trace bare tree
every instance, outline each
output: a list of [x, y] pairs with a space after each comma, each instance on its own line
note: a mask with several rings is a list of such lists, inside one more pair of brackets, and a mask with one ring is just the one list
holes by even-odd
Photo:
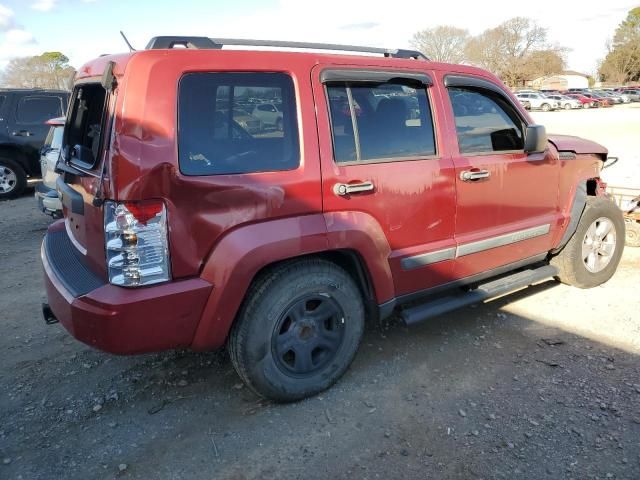
[[414, 35], [410, 43], [433, 61], [449, 63], [463, 63], [465, 60], [465, 48], [470, 37], [467, 30], [445, 25], [419, 31]]
[[0, 79], [0, 83], [6, 87], [27, 88], [69, 89], [70, 82], [75, 73], [75, 69], [68, 64], [69, 60], [66, 56], [59, 52], [46, 52], [38, 56], [17, 58], [10, 61]]
[[522, 17], [515, 17], [473, 38], [468, 42], [465, 54], [469, 62], [491, 71], [502, 79], [506, 83], [512, 86], [523, 85], [525, 81], [534, 77], [560, 72], [564, 67], [564, 49], [557, 46], [552, 46], [547, 43], [547, 31], [533, 20]]

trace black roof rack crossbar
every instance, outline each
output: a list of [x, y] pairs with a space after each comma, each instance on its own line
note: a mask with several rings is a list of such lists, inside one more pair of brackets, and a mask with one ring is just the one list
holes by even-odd
[[393, 58], [416, 59], [429, 60], [426, 56], [418, 51], [402, 49], [390, 49], [374, 47], [368, 47], [348, 45], [284, 41], [218, 38], [179, 36], [159, 36], [151, 39], [146, 48], [147, 49], [171, 49], [177, 47], [193, 49], [221, 49], [224, 45], [265, 47], [304, 49], [327, 50], [379, 54]]

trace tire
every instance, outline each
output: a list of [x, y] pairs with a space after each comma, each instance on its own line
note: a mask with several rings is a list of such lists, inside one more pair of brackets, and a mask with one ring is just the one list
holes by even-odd
[[282, 131], [283, 129], [283, 120], [280, 118], [278, 118], [276, 122], [276, 130], [278, 131]]
[[356, 354], [364, 329], [364, 305], [359, 289], [350, 276], [342, 269], [333, 263], [318, 259], [286, 263], [269, 271], [258, 278], [250, 289], [229, 337], [228, 347], [234, 368], [250, 389], [260, 396], [279, 402], [296, 401], [316, 394], [330, 387], [345, 373]]
[[564, 106], [564, 110], [571, 110], [571, 105], [570, 103], [566, 103]]
[[530, 102], [524, 102], [523, 105], [526, 110], [530, 110], [531, 108], [531, 106]]
[[632, 247], [640, 247], [640, 223], [633, 221], [625, 221], [625, 245]]
[[613, 276], [620, 261], [624, 247], [624, 241], [625, 227], [622, 213], [614, 203], [606, 197], [595, 197], [589, 196], [587, 200], [586, 206], [575, 233], [560, 253], [551, 259], [551, 264], [557, 267], [559, 271], [557, 278], [563, 283], [582, 288], [591, 288], [606, 282]]
[[584, 103], [583, 105], [583, 109], [588, 109], [590, 108], [590, 104], [588, 103]]
[[551, 107], [548, 103], [543, 103], [541, 106], [541, 110], [544, 112], [546, 112], [550, 111]]
[[22, 194], [27, 184], [27, 177], [23, 168], [15, 161], [6, 157], [0, 157], [0, 200], [14, 198]]

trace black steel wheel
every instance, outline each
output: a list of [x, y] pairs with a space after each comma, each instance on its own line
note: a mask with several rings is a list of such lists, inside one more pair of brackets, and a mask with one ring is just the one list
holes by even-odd
[[256, 394], [275, 401], [285, 402], [299, 400], [316, 394], [328, 388], [344, 374], [355, 356], [364, 330], [364, 304], [359, 289], [349, 274], [336, 264], [320, 259], [286, 262], [268, 270], [258, 277], [250, 289], [230, 334], [228, 344], [231, 360], [240, 377]]
[[272, 338], [272, 345], [274, 360], [279, 368], [285, 373], [297, 376], [304, 376], [311, 375], [325, 367], [327, 363], [331, 361], [340, 347], [344, 338], [344, 314], [340, 305], [331, 297], [313, 294], [304, 296], [293, 301], [292, 305], [286, 310], [277, 323]]

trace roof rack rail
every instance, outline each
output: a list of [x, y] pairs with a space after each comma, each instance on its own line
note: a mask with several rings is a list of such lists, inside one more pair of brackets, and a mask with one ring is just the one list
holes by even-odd
[[146, 47], [147, 50], [160, 49], [172, 49], [176, 47], [191, 49], [221, 49], [226, 45], [305, 49], [326, 50], [380, 54], [392, 58], [415, 59], [430, 60], [425, 55], [418, 51], [403, 49], [392, 49], [346, 45], [303, 42], [295, 42], [271, 40], [261, 40], [218, 38], [184, 36], [160, 36], [152, 38]]

